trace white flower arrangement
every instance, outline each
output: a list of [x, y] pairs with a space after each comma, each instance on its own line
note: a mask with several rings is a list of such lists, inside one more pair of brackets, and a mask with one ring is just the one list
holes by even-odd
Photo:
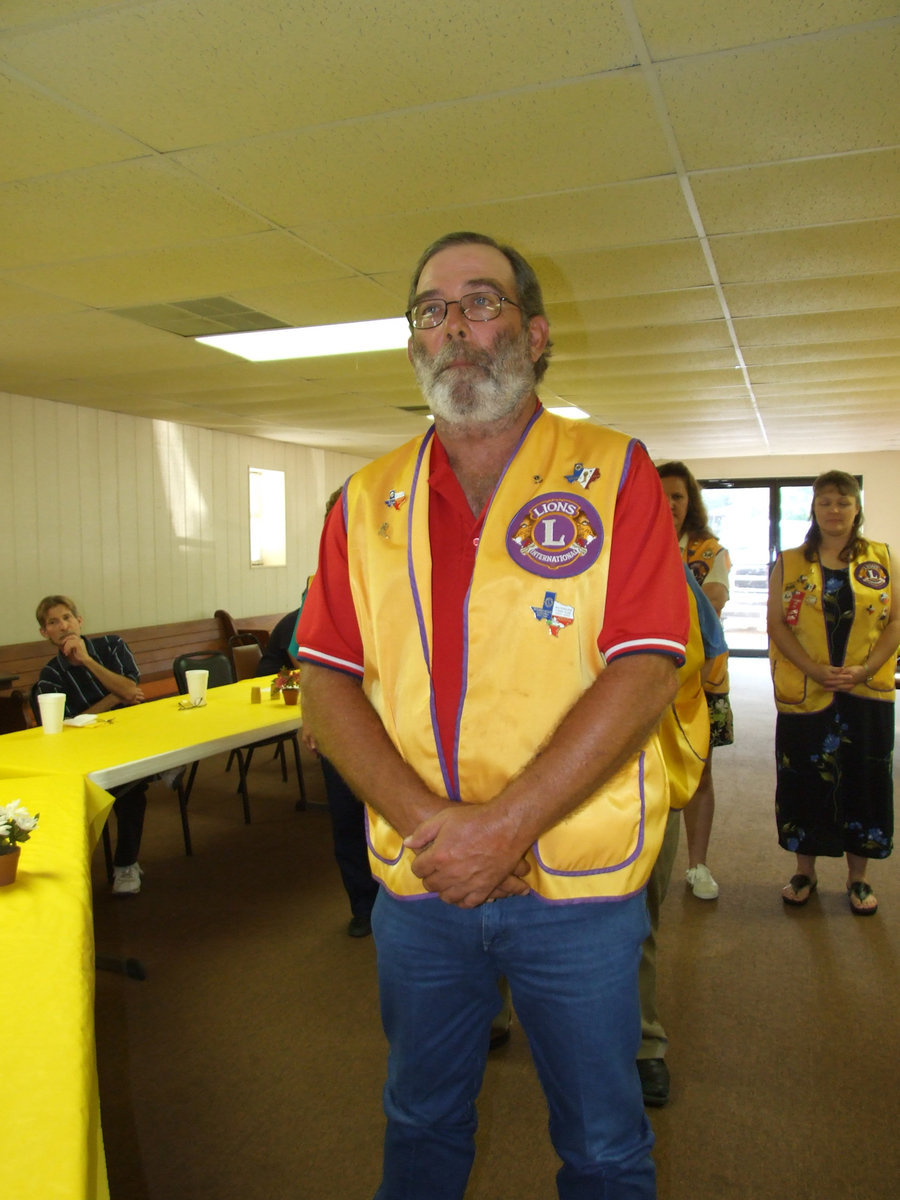
[[39, 814], [31, 815], [22, 805], [21, 800], [13, 800], [4, 806], [0, 806], [0, 855], [12, 854], [18, 848], [18, 844], [29, 840], [31, 834], [38, 826]]

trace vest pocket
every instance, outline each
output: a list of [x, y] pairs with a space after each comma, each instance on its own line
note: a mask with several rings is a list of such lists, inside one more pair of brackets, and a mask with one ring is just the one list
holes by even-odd
[[802, 671], [787, 659], [779, 657], [773, 661], [772, 675], [775, 699], [779, 702], [790, 705], [802, 704], [806, 700], [808, 679]]

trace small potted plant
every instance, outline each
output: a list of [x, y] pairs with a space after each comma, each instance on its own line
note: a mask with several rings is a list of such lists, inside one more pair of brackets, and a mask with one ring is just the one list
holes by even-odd
[[19, 844], [29, 840], [30, 835], [38, 825], [39, 814], [31, 816], [22, 805], [20, 800], [13, 800], [4, 806], [0, 806], [0, 887], [15, 882], [20, 852]]
[[300, 669], [282, 668], [273, 681], [272, 686], [273, 695], [281, 692], [285, 704], [296, 705], [299, 699], [300, 679]]

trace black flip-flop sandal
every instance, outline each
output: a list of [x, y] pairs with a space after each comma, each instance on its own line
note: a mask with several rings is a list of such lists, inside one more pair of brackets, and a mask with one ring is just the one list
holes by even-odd
[[805, 888], [809, 889], [807, 896], [802, 899], [790, 898], [782, 892], [782, 899], [785, 904], [796, 907], [801, 907], [807, 904], [810, 898], [817, 888], [817, 880], [813, 880], [805, 874], [795, 874], [789, 881], [789, 887], [793, 890], [795, 894]]
[[865, 881], [855, 881], [847, 886], [849, 904], [852, 912], [855, 916], [867, 916], [874, 915], [878, 910], [877, 899], [874, 906], [866, 907], [859, 907], [852, 902], [854, 897], [863, 904], [873, 893], [873, 888]]

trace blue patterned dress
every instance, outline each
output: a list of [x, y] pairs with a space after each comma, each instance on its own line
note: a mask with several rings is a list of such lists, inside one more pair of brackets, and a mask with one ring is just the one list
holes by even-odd
[[[822, 711], [810, 713], [778, 713], [776, 725], [776, 815], [779, 843], [785, 850], [805, 855], [838, 857], [848, 853], [870, 858], [886, 858], [891, 854], [893, 831], [892, 755], [894, 736], [894, 704], [836, 692], [832, 704]], [[847, 568], [836, 570], [823, 567], [823, 603], [831, 665], [842, 665], [854, 614], [854, 599]]]

